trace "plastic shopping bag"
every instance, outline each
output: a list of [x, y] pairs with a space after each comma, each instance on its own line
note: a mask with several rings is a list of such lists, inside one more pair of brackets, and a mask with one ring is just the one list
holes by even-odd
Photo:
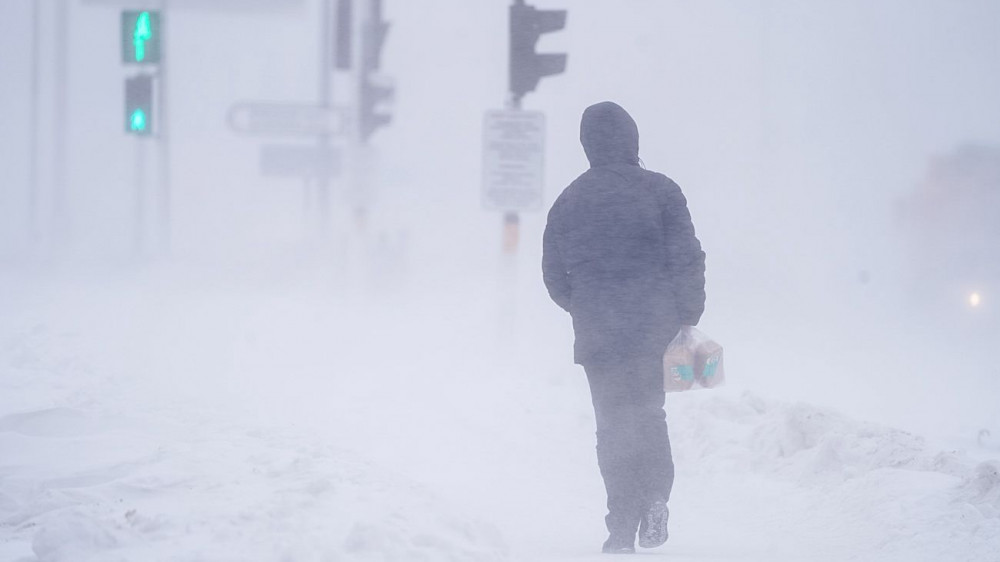
[[663, 358], [664, 372], [664, 391], [669, 392], [675, 392], [687, 390], [693, 387], [695, 380], [694, 370], [695, 358], [693, 347], [690, 343], [690, 339], [686, 326], [682, 328], [668, 346]]
[[713, 388], [724, 383], [725, 379], [723, 363], [723, 347], [695, 327], [684, 326], [669, 345], [663, 357], [664, 369], [664, 391], [669, 392], [685, 391], [696, 387]]

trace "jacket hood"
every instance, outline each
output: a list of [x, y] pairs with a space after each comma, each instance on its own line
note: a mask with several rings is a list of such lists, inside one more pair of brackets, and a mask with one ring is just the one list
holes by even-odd
[[587, 157], [592, 167], [618, 163], [638, 165], [638, 131], [636, 123], [628, 113], [618, 104], [606, 101], [589, 106], [584, 112], [581, 120], [580, 139]]

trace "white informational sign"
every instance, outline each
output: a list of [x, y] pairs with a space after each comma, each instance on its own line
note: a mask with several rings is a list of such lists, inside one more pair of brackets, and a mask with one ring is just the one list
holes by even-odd
[[482, 202], [487, 209], [505, 211], [520, 211], [535, 210], [541, 207], [543, 190], [543, 167], [545, 116], [542, 112], [509, 110], [511, 111], [490, 111], [485, 114], [484, 125]]

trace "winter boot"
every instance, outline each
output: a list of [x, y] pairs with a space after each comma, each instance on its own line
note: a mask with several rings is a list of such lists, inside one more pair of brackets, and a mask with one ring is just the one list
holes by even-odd
[[660, 546], [666, 542], [668, 538], [667, 524], [669, 515], [669, 511], [664, 500], [657, 500], [651, 505], [643, 516], [640, 522], [639, 535], [639, 546], [643, 548], [654, 548]]
[[634, 540], [633, 538], [626, 538], [612, 533], [602, 546], [602, 553], [609, 554], [631, 554], [635, 553]]

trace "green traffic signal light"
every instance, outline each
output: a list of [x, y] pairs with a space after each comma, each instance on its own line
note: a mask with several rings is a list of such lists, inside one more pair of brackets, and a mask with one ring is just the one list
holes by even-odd
[[142, 62], [145, 58], [146, 47], [146, 42], [152, 38], [150, 15], [148, 10], [140, 13], [137, 19], [133, 35], [133, 39], [135, 55], [135, 61]]
[[160, 13], [156, 11], [142, 11], [126, 10], [121, 12], [122, 60], [126, 63], [149, 64], [159, 63], [161, 54], [160, 45]]
[[145, 132], [147, 128], [147, 120], [145, 111], [142, 109], [135, 109], [130, 116], [130, 130], [137, 133]]
[[151, 135], [153, 126], [153, 89], [152, 76], [142, 74], [125, 79], [125, 133], [143, 136]]

